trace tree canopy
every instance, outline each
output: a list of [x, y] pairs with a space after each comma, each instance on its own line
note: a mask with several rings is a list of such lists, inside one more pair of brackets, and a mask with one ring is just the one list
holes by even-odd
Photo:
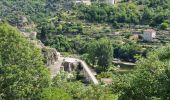
[[39, 97], [38, 95], [42, 88], [50, 86], [49, 85], [49, 73], [46, 67], [43, 62], [43, 58], [41, 54], [41, 51], [31, 44], [16, 28], [14, 28], [6, 23], [1, 22], [0, 25], [0, 75], [0, 94], [2, 94], [4, 99], [21, 99], [19, 98], [35, 99]]
[[110, 41], [106, 38], [102, 38], [97, 41], [92, 42], [89, 46], [88, 49], [89, 58], [91, 62], [93, 65], [97, 63], [98, 66], [102, 67], [103, 68], [101, 69], [106, 71], [111, 65], [113, 57], [113, 47], [111, 43], [111, 41]]
[[[122, 89], [122, 94], [120, 97], [120, 99], [124, 100], [125, 99], [132, 99], [134, 100], [139, 99], [137, 100], [156, 98], [165, 99], [169, 99], [170, 97], [170, 95], [168, 91], [170, 90], [169, 88], [169, 84], [170, 76], [169, 77], [170, 71], [169, 67], [170, 55], [170, 47], [168, 44], [168, 46], [161, 48], [150, 53], [147, 58], [141, 59], [140, 60], [135, 71], [130, 75], [126, 81], [127, 84], [124, 86], [127, 86]], [[124, 82], [123, 84], [125, 84]]]

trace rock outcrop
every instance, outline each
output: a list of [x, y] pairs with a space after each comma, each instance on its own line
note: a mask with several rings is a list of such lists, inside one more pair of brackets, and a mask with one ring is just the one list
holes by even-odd
[[55, 64], [55, 62], [57, 62], [60, 56], [60, 53], [58, 52], [57, 51], [55, 48], [46, 47], [40, 40], [36, 39], [36, 37], [37, 33], [35, 32], [22, 32], [25, 37], [29, 39], [29, 41], [33, 44], [38, 48], [41, 49], [42, 53], [44, 57], [44, 61], [47, 66], [50, 66]]
[[59, 51], [58, 53], [56, 49], [47, 47], [43, 47], [45, 48], [42, 48], [42, 52], [44, 56], [45, 60], [45, 62], [47, 65], [48, 66], [56, 64], [54, 63], [57, 62], [60, 56], [60, 55]]

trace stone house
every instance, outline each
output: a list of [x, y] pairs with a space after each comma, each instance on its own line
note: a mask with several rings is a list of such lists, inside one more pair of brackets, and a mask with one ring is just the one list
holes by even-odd
[[144, 31], [143, 36], [143, 40], [146, 41], [153, 41], [154, 38], [156, 38], [156, 31], [152, 29], [148, 29]]

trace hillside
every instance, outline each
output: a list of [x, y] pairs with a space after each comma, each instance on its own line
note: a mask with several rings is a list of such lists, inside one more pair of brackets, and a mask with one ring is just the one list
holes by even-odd
[[85, 3], [73, 0], [1, 0], [0, 3], [0, 99], [7, 100], [23, 100], [27, 99], [34, 100], [152, 100], [169, 100], [170, 96], [169, 89], [170, 72], [169, 68], [170, 60], [170, 0], [122, 0], [118, 1], [113, 4], [99, 0], [92, 0], [91, 4], [86, 5]]

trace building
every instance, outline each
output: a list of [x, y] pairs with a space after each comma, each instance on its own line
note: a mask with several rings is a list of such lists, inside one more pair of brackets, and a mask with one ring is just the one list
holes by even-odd
[[121, 0], [103, 0], [98, 2], [101, 3], [112, 4], [112, 5], [116, 3], [118, 3], [116, 2]]
[[108, 4], [115, 4], [115, 0], [106, 0], [105, 2]]
[[78, 4], [82, 4], [91, 5], [91, 0], [76, 0], [76, 2], [74, 3]]
[[153, 41], [154, 38], [156, 38], [156, 31], [152, 29], [148, 29], [144, 31], [143, 38], [144, 41]]
[[[112, 5], [122, 0], [99, 0], [101, 1], [97, 1], [95, 2], [101, 3], [112, 4]], [[91, 5], [91, 0], [76, 0], [75, 3], [78, 4], [82, 4]]]

